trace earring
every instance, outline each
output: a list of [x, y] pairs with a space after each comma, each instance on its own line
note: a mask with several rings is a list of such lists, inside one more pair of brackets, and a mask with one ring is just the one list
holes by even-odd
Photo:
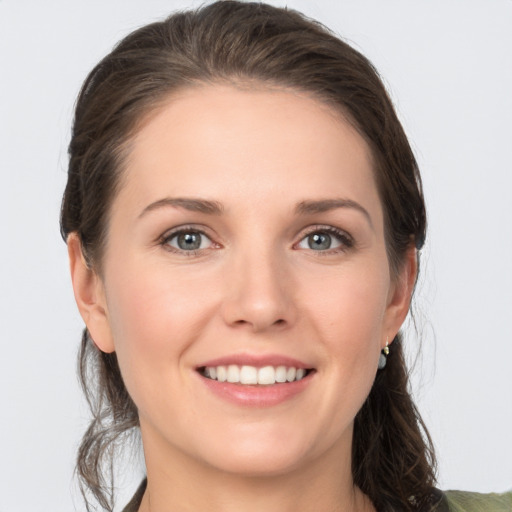
[[385, 347], [383, 348], [379, 357], [378, 368], [380, 370], [384, 369], [386, 365], [387, 361], [387, 357], [389, 353], [389, 346], [388, 339], [387, 337]]

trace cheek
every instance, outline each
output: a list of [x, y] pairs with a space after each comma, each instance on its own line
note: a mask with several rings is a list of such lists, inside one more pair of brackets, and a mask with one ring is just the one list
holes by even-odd
[[[118, 343], [123, 344], [127, 338], [142, 343], [144, 339], [146, 343], [157, 342], [162, 335], [171, 337], [186, 326], [193, 329], [195, 323], [193, 319], [199, 320], [198, 312], [207, 306], [206, 301], [209, 295], [204, 293], [206, 284], [199, 278], [191, 278], [191, 275], [165, 266], [152, 263], [138, 265], [127, 262], [123, 267], [118, 267], [116, 271], [111, 273], [111, 278], [107, 288], [107, 299], [114, 335], [118, 334]], [[158, 339], [150, 340], [146, 339], [151, 331], [161, 332]]]
[[[199, 336], [204, 329], [209, 317], [211, 294], [205, 294], [205, 284], [202, 280], [180, 278], [180, 274], [154, 265], [133, 266], [126, 264], [110, 273], [107, 298], [110, 322], [116, 351], [125, 382], [133, 398], [137, 403], [137, 396], [158, 382], [157, 376], [167, 380], [173, 380], [179, 377], [179, 371], [183, 362], [183, 355]], [[170, 367], [178, 371], [169, 371]]]
[[387, 269], [376, 266], [371, 266], [363, 272], [347, 272], [333, 280], [323, 292], [318, 289], [310, 291], [318, 296], [318, 300], [310, 302], [316, 306], [310, 317], [315, 319], [315, 327], [325, 345], [328, 372], [332, 376], [329, 400], [334, 401], [352, 402], [349, 406], [355, 414], [368, 394], [374, 379], [381, 345], [385, 338], [384, 323], [389, 285]]
[[368, 348], [369, 344], [380, 343], [381, 339], [389, 286], [388, 270], [380, 265], [368, 265], [357, 271], [349, 268], [336, 274], [331, 274], [327, 285], [322, 287], [316, 286], [311, 286], [307, 294], [313, 298], [309, 302], [315, 309], [313, 317], [318, 319], [318, 328], [324, 331], [331, 347], [335, 351], [342, 350], [356, 353]]

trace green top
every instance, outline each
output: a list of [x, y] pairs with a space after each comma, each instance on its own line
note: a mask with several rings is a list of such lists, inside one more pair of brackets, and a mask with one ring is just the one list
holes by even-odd
[[486, 494], [458, 491], [447, 491], [444, 493], [448, 506], [449, 512], [512, 512], [512, 491], [501, 494], [492, 493]]
[[[500, 494], [493, 493], [487, 494], [459, 491], [448, 491], [444, 492], [436, 491], [436, 493], [441, 494], [442, 498], [435, 510], [438, 512], [512, 512], [512, 491], [506, 493]], [[137, 512], [139, 508], [146, 486], [146, 480], [144, 480], [129, 504], [123, 510], [123, 512]]]

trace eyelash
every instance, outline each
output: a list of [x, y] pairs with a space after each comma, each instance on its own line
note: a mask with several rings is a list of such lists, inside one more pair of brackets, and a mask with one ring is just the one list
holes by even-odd
[[[332, 236], [340, 243], [340, 247], [325, 249], [327, 250], [316, 250], [309, 248], [310, 251], [320, 256], [326, 256], [346, 252], [354, 247], [355, 244], [353, 238], [346, 232], [332, 226], [317, 225], [309, 228], [297, 243], [293, 247], [294, 249], [312, 235], [317, 234], [326, 234]], [[220, 245], [215, 243], [203, 230], [192, 226], [183, 226], [173, 231], [165, 233], [159, 241], [159, 245], [165, 248], [167, 251], [189, 257], [201, 255], [206, 250], [211, 247], [189, 250], [185, 250], [174, 247], [170, 245], [170, 241], [182, 234], [197, 234], [207, 238], [210, 242], [212, 246], [220, 247]]]
[[355, 247], [354, 239], [346, 232], [332, 226], [324, 225], [316, 225], [309, 228], [305, 234], [298, 243], [294, 245], [294, 247], [306, 240], [310, 236], [316, 234], [326, 234], [332, 236], [340, 243], [340, 247], [318, 251], [311, 249], [309, 250], [319, 256], [327, 256], [346, 252]]
[[173, 231], [165, 233], [160, 239], [159, 244], [166, 250], [173, 253], [184, 255], [188, 257], [201, 255], [206, 249], [201, 249], [185, 250], [174, 247], [170, 245], [170, 241], [180, 235], [185, 234], [197, 234], [207, 238], [210, 241], [212, 245], [220, 246], [214, 243], [211, 239], [203, 230], [196, 227], [190, 226], [183, 226]]

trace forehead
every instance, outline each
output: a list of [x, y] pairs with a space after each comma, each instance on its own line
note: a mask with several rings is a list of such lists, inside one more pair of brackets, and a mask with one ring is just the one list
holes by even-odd
[[229, 202], [231, 198], [255, 203], [278, 200], [283, 204], [294, 195], [306, 198], [353, 195], [379, 202], [373, 176], [371, 152], [365, 141], [339, 111], [302, 92], [287, 89], [241, 88], [224, 85], [204, 85], [180, 91], [174, 94], [148, 117], [133, 138], [125, 172], [123, 190], [142, 204], [156, 200], [158, 195], [199, 196]]

